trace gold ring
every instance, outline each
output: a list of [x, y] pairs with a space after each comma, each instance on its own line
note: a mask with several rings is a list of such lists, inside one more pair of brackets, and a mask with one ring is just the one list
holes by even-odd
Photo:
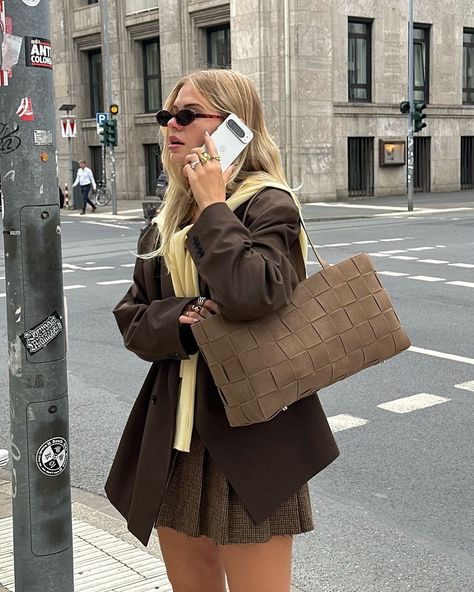
[[212, 156], [211, 155], [210, 160], [214, 160], [221, 161], [221, 156], [219, 155], [215, 155], [217, 156]]
[[200, 160], [195, 160], [197, 161], [193, 161], [189, 163], [188, 163], [194, 172], [195, 167], [199, 164], [201, 164]]
[[201, 163], [202, 164], [204, 164], [211, 160], [211, 156], [205, 151], [201, 153], [198, 156]]

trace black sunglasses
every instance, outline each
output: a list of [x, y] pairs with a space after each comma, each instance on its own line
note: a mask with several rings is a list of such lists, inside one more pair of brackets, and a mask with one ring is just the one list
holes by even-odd
[[174, 117], [179, 126], [186, 126], [191, 124], [197, 118], [219, 118], [223, 120], [224, 116], [215, 114], [209, 114], [197, 113], [191, 109], [183, 109], [173, 114], [166, 110], [161, 110], [157, 112], [155, 116], [157, 121], [159, 125], [163, 127], [167, 127], [169, 122]]

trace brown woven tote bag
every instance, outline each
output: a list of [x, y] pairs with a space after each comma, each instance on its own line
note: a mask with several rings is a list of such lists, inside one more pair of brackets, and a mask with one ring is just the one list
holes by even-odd
[[306, 229], [301, 221], [314, 252], [323, 269], [297, 285], [290, 301], [284, 308], [257, 320], [233, 322], [218, 314], [192, 326], [193, 334], [206, 361], [221, 396], [230, 425], [236, 427], [270, 420], [289, 405], [325, 387], [396, 355], [410, 346], [410, 341], [395, 312], [387, 292], [381, 284], [369, 254], [359, 254], [334, 265], [329, 265], [321, 258], [312, 244]]

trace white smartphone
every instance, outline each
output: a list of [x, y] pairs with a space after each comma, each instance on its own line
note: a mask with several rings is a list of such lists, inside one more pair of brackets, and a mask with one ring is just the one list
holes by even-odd
[[215, 131], [211, 135], [221, 159], [220, 161], [223, 172], [231, 165], [246, 146], [253, 139], [253, 133], [235, 114], [231, 113]]

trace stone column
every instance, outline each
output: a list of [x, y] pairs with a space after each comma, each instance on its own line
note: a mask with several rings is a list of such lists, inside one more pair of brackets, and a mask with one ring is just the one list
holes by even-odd
[[245, 2], [231, 1], [231, 11], [232, 67], [251, 77], [256, 84], [265, 106], [267, 123], [272, 134], [281, 149], [288, 180], [293, 187], [302, 186], [298, 193], [302, 201], [335, 198], [335, 186], [332, 172], [334, 159], [333, 138], [332, 81], [332, 47], [331, 2], [327, 0], [320, 0], [316, 3], [309, 3], [303, 0], [250, 0]]

